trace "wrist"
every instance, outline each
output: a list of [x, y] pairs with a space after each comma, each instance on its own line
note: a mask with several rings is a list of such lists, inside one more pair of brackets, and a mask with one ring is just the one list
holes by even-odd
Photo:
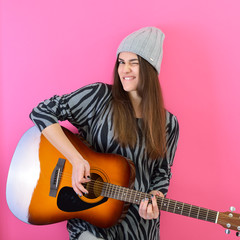
[[79, 154], [77, 154], [72, 156], [68, 159], [69, 161], [72, 165], [72, 166], [76, 166], [79, 165], [79, 164], [84, 162], [84, 158]]

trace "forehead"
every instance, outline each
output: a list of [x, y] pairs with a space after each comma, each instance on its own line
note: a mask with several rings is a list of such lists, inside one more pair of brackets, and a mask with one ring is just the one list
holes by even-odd
[[121, 52], [118, 57], [119, 58], [124, 59], [122, 60], [127, 60], [138, 59], [138, 57], [135, 53], [129, 52]]

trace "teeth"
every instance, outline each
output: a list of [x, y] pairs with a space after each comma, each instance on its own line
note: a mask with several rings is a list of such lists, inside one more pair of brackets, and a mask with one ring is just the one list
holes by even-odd
[[132, 79], [132, 77], [126, 77], [123, 79], [128, 80]]

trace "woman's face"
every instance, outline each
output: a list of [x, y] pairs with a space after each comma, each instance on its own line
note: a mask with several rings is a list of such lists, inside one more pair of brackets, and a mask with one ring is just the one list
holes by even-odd
[[129, 52], [121, 52], [119, 55], [118, 60], [119, 64], [118, 69], [118, 73], [124, 90], [129, 93], [133, 93], [137, 91], [137, 89], [139, 81], [139, 61], [137, 55], [133, 53]]

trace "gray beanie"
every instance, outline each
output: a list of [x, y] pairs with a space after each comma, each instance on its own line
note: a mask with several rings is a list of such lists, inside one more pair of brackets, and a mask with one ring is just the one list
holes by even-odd
[[136, 54], [140, 56], [150, 63], [157, 71], [159, 75], [160, 71], [160, 69], [163, 53], [163, 41], [165, 37], [164, 33], [159, 29], [155, 27], [146, 27], [134, 32], [126, 37], [120, 44], [117, 50], [117, 55], [122, 52], [131, 52]]

